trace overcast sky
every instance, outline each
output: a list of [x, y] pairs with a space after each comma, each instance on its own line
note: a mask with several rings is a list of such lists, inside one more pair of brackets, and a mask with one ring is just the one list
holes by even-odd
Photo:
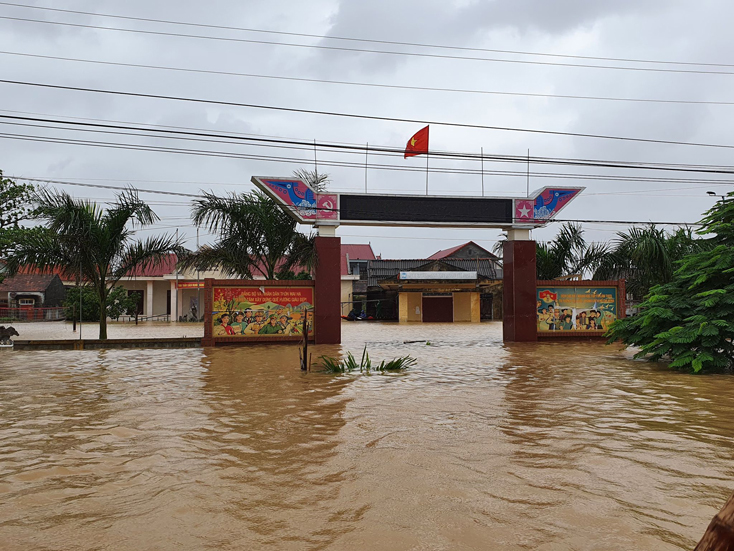
[[[731, 92], [734, 74], [699, 74], [694, 71], [734, 73], [734, 36], [730, 29], [734, 5], [725, 1], [623, 0], [609, 2], [581, 0], [385, 1], [210, 0], [206, 1], [17, 0], [26, 5], [201, 24], [319, 35], [313, 38], [138, 21], [0, 5], [0, 17], [271, 42], [453, 56], [449, 58], [384, 54], [125, 32], [0, 18], [0, 71], [1, 79], [366, 115], [578, 133], [730, 145], [734, 106], [699, 102], [734, 102]], [[152, 145], [278, 157], [277, 161], [226, 158], [104, 148], [0, 138], [0, 168], [7, 175], [193, 193], [250, 191], [252, 175], [288, 176], [297, 168], [313, 169], [314, 151], [136, 137], [8, 125], [4, 121], [0, 133]], [[0, 114], [35, 113], [68, 119], [78, 118], [203, 129], [213, 131], [313, 141], [402, 148], [421, 124], [357, 119], [38, 88], [0, 83]], [[562, 219], [695, 222], [714, 201], [705, 191], [728, 192], [732, 186], [670, 179], [726, 179], [726, 175], [530, 165], [530, 190], [553, 184], [586, 186], [585, 192], [562, 212]], [[663, 163], [730, 165], [731, 149], [658, 144], [432, 125], [430, 149], [445, 151], [530, 156]], [[377, 228], [340, 227], [338, 233], [346, 243], [369, 243], [385, 258], [421, 257], [471, 239], [490, 249], [501, 233], [497, 230]], [[693, 104], [541, 97], [386, 88], [116, 66], [18, 56], [10, 53], [342, 82], [512, 93], [689, 101]], [[425, 193], [425, 157], [370, 157], [369, 162], [417, 170], [369, 170], [366, 175], [370, 192]], [[319, 170], [330, 173], [333, 191], [364, 191], [365, 169], [328, 166], [330, 162], [365, 163], [364, 155], [318, 150]], [[190, 205], [184, 197], [143, 194], [163, 220], [150, 232], [180, 228], [193, 248], [195, 232], [188, 221]], [[519, 174], [484, 174], [486, 195], [518, 196], [526, 194], [525, 164], [484, 162], [485, 171], [513, 171]], [[733, 65], [727, 66], [642, 63], [343, 41], [329, 36], [575, 56]], [[430, 173], [430, 193], [448, 195], [481, 194], [481, 174]], [[623, 225], [584, 224], [589, 241], [610, 240]], [[114, 191], [60, 185], [75, 196], [107, 201]], [[478, 162], [429, 159], [430, 165], [457, 170], [479, 169]], [[658, 178], [662, 181], [606, 181], [588, 178], [589, 174]], [[534, 232], [538, 240], [554, 236], [558, 223]], [[574, 179], [552, 179], [536, 173], [578, 174]], [[626, 67], [640, 70], [566, 66], [562, 64]]]

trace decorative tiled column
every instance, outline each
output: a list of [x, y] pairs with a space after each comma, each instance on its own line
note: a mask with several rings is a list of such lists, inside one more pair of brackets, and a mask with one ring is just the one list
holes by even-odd
[[530, 342], [537, 341], [536, 280], [536, 242], [529, 239], [529, 230], [508, 230], [508, 238], [503, 247], [503, 268], [504, 272], [503, 283], [503, 341], [508, 342]]
[[335, 235], [335, 226], [318, 226], [319, 235], [315, 240], [315, 245], [318, 258], [318, 262], [315, 272], [315, 303], [314, 320], [315, 342], [319, 344], [341, 344], [341, 239]]

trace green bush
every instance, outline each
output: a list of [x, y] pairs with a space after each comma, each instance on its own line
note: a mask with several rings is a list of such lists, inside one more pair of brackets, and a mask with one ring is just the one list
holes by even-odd
[[647, 300], [640, 305], [640, 313], [632, 317], [618, 320], [611, 327], [607, 334], [611, 342], [619, 340], [625, 344], [640, 347], [636, 357], [644, 357], [653, 361], [665, 358], [671, 360], [670, 367], [695, 371], [732, 369], [734, 365], [734, 200], [720, 201], [706, 213], [699, 233], [708, 237], [708, 246], [696, 253], [687, 255], [680, 261], [671, 281], [652, 288]]
[[[75, 318], [80, 319], [78, 314], [80, 291], [82, 296], [82, 320], [88, 322], [100, 322], [100, 307], [99, 296], [92, 287], [80, 287], [68, 288], [63, 305], [66, 310], [66, 318], [70, 320]], [[107, 316], [115, 321], [124, 314], [134, 315], [137, 307], [137, 299], [134, 295], [128, 296], [126, 288], [119, 286], [113, 288], [109, 293], [107, 299]]]

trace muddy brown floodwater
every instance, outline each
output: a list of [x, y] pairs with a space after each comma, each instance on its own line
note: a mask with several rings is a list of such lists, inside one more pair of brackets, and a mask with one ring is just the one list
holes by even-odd
[[[367, 348], [376, 360], [410, 353], [419, 363], [405, 374], [337, 376], [299, 372], [297, 348], [289, 345], [195, 350], [21, 351], [0, 353], [0, 548], [4, 550], [238, 550], [242, 549], [415, 550], [691, 550], [734, 487], [734, 377], [725, 375], [691, 376], [633, 360], [618, 348], [586, 343], [502, 345], [500, 325], [410, 325], [345, 322], [342, 347], [315, 346], [315, 355]], [[431, 345], [402, 341], [425, 338]]]

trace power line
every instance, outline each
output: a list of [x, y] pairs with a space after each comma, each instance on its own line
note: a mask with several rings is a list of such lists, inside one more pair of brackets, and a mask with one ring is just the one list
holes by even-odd
[[[242, 154], [227, 152], [140, 145], [115, 142], [105, 142], [12, 134], [0, 134], [0, 138], [51, 143], [140, 151], [180, 154], [237, 159], [246, 159], [273, 162], [299, 164], [308, 163], [309, 159]], [[577, 180], [640, 182], [669, 182], [680, 181], [681, 183], [698, 182], [709, 185], [732, 185], [732, 181], [726, 180], [685, 179], [611, 176], [572, 174], [540, 173], [533, 173], [535, 178], [570, 179]], [[369, 164], [368, 168], [375, 170], [386, 170], [402, 172], [423, 172], [424, 169], [407, 167], [403, 168], [392, 165]], [[445, 168], [434, 166], [430, 172], [435, 173], [477, 175], [478, 171]], [[322, 164], [326, 166], [342, 167], [363, 170], [365, 164], [323, 160]], [[485, 171], [485, 174], [505, 176], [525, 176], [524, 173], [508, 171]]]
[[[181, 130], [204, 131], [204, 132], [212, 130], [199, 127], [176, 126], [147, 123], [131, 123], [128, 121], [123, 121], [112, 119], [102, 119], [98, 117], [78, 117], [66, 115], [67, 119], [75, 120], [110, 123], [121, 124], [143, 124], [147, 127]], [[294, 139], [296, 138], [286, 138], [282, 136], [256, 133], [237, 132], [229, 131], [229, 134], [240, 136], [265, 138], [286, 139]], [[54, 114], [3, 109], [0, 109], [1, 113], [10, 113], [20, 115], [30, 115], [44, 117], [57, 117], [60, 115]], [[334, 143], [348, 145], [362, 145], [352, 142], [332, 142]], [[297, 139], [299, 141], [306, 141], [303, 139]]]
[[[245, 137], [234, 134], [217, 133], [209, 131], [183, 131], [168, 129], [150, 128], [130, 125], [96, 123], [57, 119], [4, 115], [0, 114], [0, 125], [4, 124], [108, 134], [129, 136], [152, 137], [147, 132], [163, 138], [230, 144], [244, 142], [250, 145], [254, 142], [264, 146], [304, 150], [315, 144], [322, 148], [361, 154], [366, 150], [366, 146], [334, 144], [324, 142], [314, 143], [294, 140]], [[614, 168], [721, 174], [734, 174], [734, 167], [720, 167], [712, 165], [691, 165], [650, 163], [613, 161], [535, 157], [529, 160], [535, 164], [541, 164], [604, 168]], [[473, 154], [437, 151], [431, 151], [431, 156], [463, 160], [477, 160], [481, 159], [500, 162], [525, 162], [529, 159], [517, 156]], [[376, 155], [403, 155], [403, 149], [373, 146], [368, 150]], [[57, 126], [30, 124], [26, 122], [3, 122], [1, 119], [71, 125], [76, 128], [65, 128]], [[114, 130], [126, 130], [135, 132], [118, 132]], [[394, 165], [396, 170], [404, 167]]]
[[610, 57], [590, 56], [509, 50], [456, 46], [450, 45], [395, 41], [302, 33], [219, 25], [207, 24], [139, 17], [93, 12], [54, 8], [43, 6], [33, 6], [22, 4], [6, 2], [0, 2], [1, 5], [48, 11], [127, 20], [168, 24], [204, 28], [289, 36], [293, 36], [323, 40], [335, 40], [393, 45], [429, 48], [464, 51], [470, 51], [563, 58], [658, 64], [714, 66], [719, 67], [734, 67], [734, 64], [728, 64], [704, 62], [691, 62]]
[[685, 100], [650, 98], [624, 98], [618, 97], [550, 94], [515, 92], [421, 86], [400, 85], [381, 83], [358, 82], [272, 75], [200, 69], [144, 64], [85, 59], [7, 51], [0, 51], [0, 54], [52, 60], [111, 66], [160, 70], [201, 74], [242, 77], [275, 80], [378, 88], [455, 93], [540, 98], [571, 99], [626, 102], [698, 105], [734, 105], [733, 101]]
[[518, 60], [439, 54], [358, 48], [284, 42], [191, 34], [93, 25], [5, 16], [0, 16], [0, 19], [50, 25], [54, 25], [148, 35], [241, 43], [269, 45], [322, 50], [412, 57], [514, 64], [614, 70], [646, 72], [723, 75], [734, 75], [733, 71], [715, 71], [684, 69], [676, 69], [641, 67], [629, 67], [610, 65], [597, 65], [525, 60]]
[[156, 94], [137, 93], [114, 90], [59, 85], [4, 79], [0, 79], [0, 83], [34, 87], [134, 97], [219, 105], [298, 113], [381, 121], [440, 126], [532, 133], [550, 135], [626, 141], [672, 145], [734, 149], [734, 145], [700, 143], [606, 135], [518, 128], [441, 121], [391, 117], [306, 109], [243, 103], [219, 100], [213, 100]]
[[[304, 139], [253, 133], [231, 132], [223, 133], [200, 127], [186, 127], [145, 123], [86, 117], [76, 117], [66, 115], [63, 122], [80, 120], [88, 122], [143, 126], [142, 130], [148, 130], [154, 128], [189, 131], [230, 137], [234, 139], [246, 138], [271, 139], [277, 143], [294, 143], [307, 144], [309, 151], [313, 146], [313, 138]], [[530, 157], [531, 162], [551, 160], [610, 164], [619, 165], [666, 167], [734, 169], [733, 165], [721, 165], [681, 163], [662, 163], [601, 159]], [[466, 153], [432, 150], [431, 155], [443, 154], [477, 160], [488, 160], [513, 162], [518, 161], [525, 164], [528, 156]], [[58, 120], [60, 116], [55, 114], [0, 109], [0, 113], [12, 113], [18, 115], [30, 115]], [[321, 142], [325, 146], [353, 146], [360, 155], [368, 149], [360, 143], [337, 141]], [[395, 152], [403, 156], [403, 148], [397, 149], [391, 146], [375, 145], [374, 150]], [[694, 179], [685, 179], [685, 181], [709, 181]], [[533, 172], [534, 176], [544, 173]], [[527, 173], [523, 169], [522, 176]], [[373, 152], [373, 147], [368, 150]], [[499, 173], [504, 171], [495, 171]]]

